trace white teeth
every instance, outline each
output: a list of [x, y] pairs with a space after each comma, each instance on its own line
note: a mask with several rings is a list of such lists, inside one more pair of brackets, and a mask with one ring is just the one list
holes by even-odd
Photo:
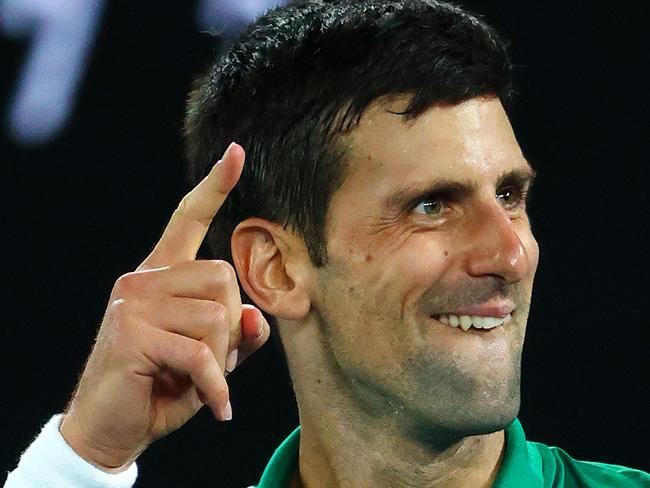
[[[485, 317], [483, 320], [483, 328], [486, 329], [490, 329], [495, 327], [499, 325], [501, 325], [501, 323], [505, 323], [505, 320], [501, 318], [493, 317]], [[509, 315], [506, 317], [510, 317]]]
[[460, 321], [460, 326], [463, 331], [467, 331], [472, 325], [472, 319], [470, 316], [466, 315], [462, 315], [459, 317]]
[[448, 314], [437, 316], [437, 320], [445, 324], [455, 328], [460, 327], [463, 331], [467, 331], [470, 327], [474, 327], [476, 329], [491, 329], [509, 322], [512, 318], [510, 314], [502, 318], [496, 317], [460, 315]]

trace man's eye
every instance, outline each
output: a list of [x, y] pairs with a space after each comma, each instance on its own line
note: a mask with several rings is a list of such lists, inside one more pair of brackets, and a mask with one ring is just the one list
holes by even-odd
[[508, 210], [514, 209], [525, 205], [525, 201], [526, 193], [521, 189], [516, 188], [512, 187], [508, 187], [501, 190], [497, 193], [497, 197], [501, 202], [504, 208]]
[[438, 216], [442, 214], [443, 208], [442, 203], [438, 200], [422, 200], [414, 209], [415, 212], [423, 215], [432, 216]]

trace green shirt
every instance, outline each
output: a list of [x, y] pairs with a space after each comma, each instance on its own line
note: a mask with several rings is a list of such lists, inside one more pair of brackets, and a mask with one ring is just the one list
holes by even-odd
[[[505, 430], [505, 451], [501, 466], [492, 488], [650, 488], [650, 474], [642, 471], [621, 466], [573, 459], [562, 449], [526, 440], [523, 428], [519, 420], [516, 418]], [[272, 456], [263, 473], [257, 488], [287, 488], [297, 467], [300, 436], [300, 426], [285, 439]]]

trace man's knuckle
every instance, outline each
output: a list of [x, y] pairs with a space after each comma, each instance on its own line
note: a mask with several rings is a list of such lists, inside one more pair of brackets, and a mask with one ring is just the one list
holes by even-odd
[[122, 297], [133, 293], [136, 288], [137, 276], [135, 272], [131, 272], [125, 274], [121, 276], [117, 279], [113, 288], [113, 295], [115, 296]]
[[190, 207], [189, 196], [185, 195], [180, 201], [177, 207], [173, 213], [172, 218], [176, 218], [181, 217], [186, 214], [189, 207]]
[[116, 322], [123, 322], [127, 320], [129, 316], [130, 302], [123, 298], [119, 298], [110, 302], [108, 309], [108, 314], [112, 321]]
[[210, 225], [213, 215], [205, 216], [200, 214], [195, 207], [196, 205], [192, 196], [192, 191], [182, 198], [174, 212], [173, 212], [171, 220], [190, 220], [195, 221], [205, 226]]
[[213, 353], [210, 348], [206, 344], [202, 343], [198, 343], [192, 351], [188, 360], [190, 368], [194, 370], [199, 370], [207, 367], [214, 359]]
[[215, 281], [222, 286], [226, 285], [230, 285], [236, 282], [236, 273], [232, 265], [226, 261], [222, 260], [211, 260], [209, 265], [213, 268], [212, 276]]
[[220, 303], [216, 302], [209, 302], [206, 307], [208, 308], [208, 313], [212, 322], [218, 325], [221, 324], [228, 324], [229, 318], [229, 312], [226, 306]]

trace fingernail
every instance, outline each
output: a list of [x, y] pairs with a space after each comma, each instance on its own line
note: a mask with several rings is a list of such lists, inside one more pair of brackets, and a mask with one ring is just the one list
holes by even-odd
[[224, 154], [222, 159], [224, 160], [228, 157], [229, 153], [230, 152], [232, 148], [235, 143], [236, 142], [231, 142], [224, 153]]
[[264, 322], [262, 313], [258, 311], [258, 320], [257, 337], [259, 337], [263, 334], [264, 328]]
[[227, 372], [232, 372], [235, 368], [237, 364], [238, 354], [238, 349], [236, 349], [227, 354], [225, 364], [225, 368]]
[[222, 411], [222, 417], [223, 419], [228, 421], [232, 419], [232, 407], [230, 401], [228, 401]]

